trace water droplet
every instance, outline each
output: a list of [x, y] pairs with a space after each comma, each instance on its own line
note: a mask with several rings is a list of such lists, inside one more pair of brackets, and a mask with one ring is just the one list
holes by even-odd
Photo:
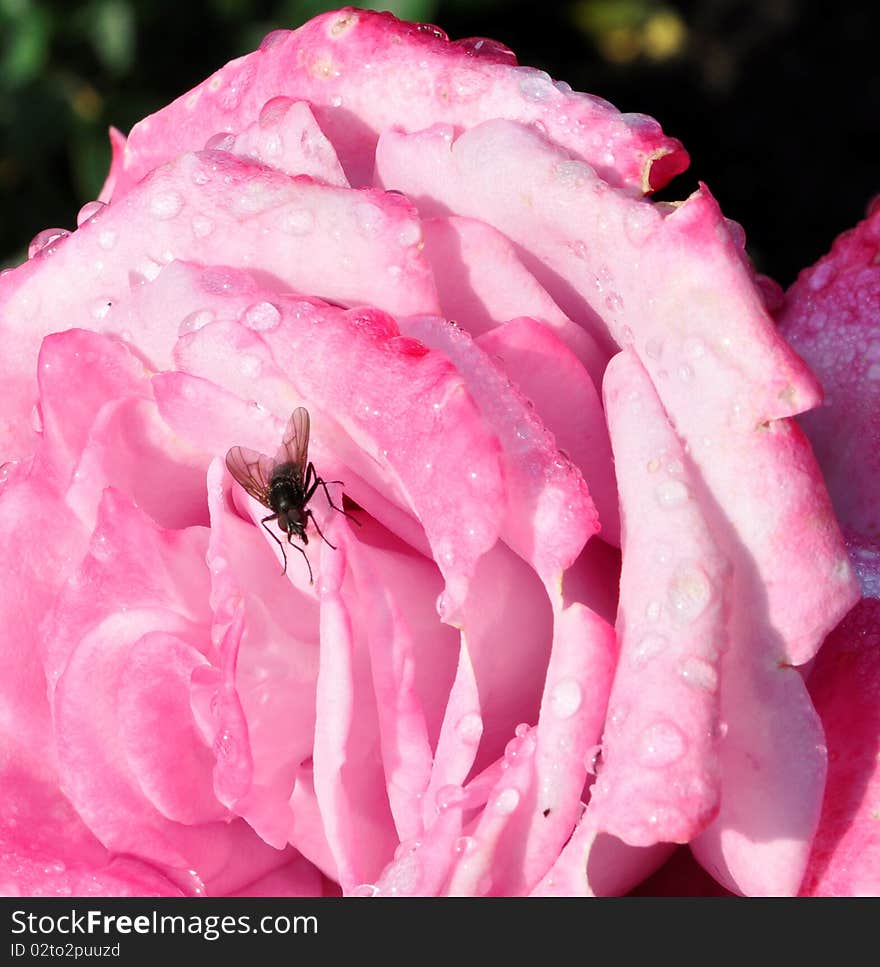
[[576, 189], [581, 187], [586, 183], [594, 178], [593, 169], [584, 162], [575, 160], [567, 160], [556, 164], [553, 170], [556, 180], [565, 187]]
[[210, 235], [214, 228], [214, 224], [213, 220], [206, 216], [202, 215], [195, 215], [191, 221], [191, 226], [193, 234], [196, 238], [204, 238]]
[[184, 200], [182, 196], [177, 192], [172, 190], [156, 192], [150, 199], [149, 208], [151, 214], [156, 218], [160, 220], [168, 220], [177, 216], [183, 208]]
[[281, 312], [275, 305], [267, 301], [262, 301], [247, 308], [242, 317], [243, 324], [254, 331], [269, 331], [277, 327], [281, 319]]
[[622, 297], [617, 292], [610, 292], [605, 300], [606, 308], [613, 312], [618, 312], [623, 309], [624, 305]]
[[189, 333], [197, 331], [210, 323], [214, 320], [215, 316], [213, 311], [209, 309], [201, 309], [189, 313], [180, 323], [178, 329], [178, 336], [183, 336]]
[[696, 619], [705, 609], [712, 595], [712, 585], [705, 573], [698, 567], [689, 567], [678, 572], [671, 582], [668, 595], [668, 599], [674, 615], [682, 622], [689, 623]]
[[68, 230], [61, 228], [50, 228], [39, 232], [32, 240], [28, 248], [28, 258], [34, 258], [38, 253], [51, 254], [55, 251], [57, 245], [71, 234]]
[[339, 95], [335, 95], [330, 99], [330, 103], [332, 107], [337, 108], [341, 107], [343, 103], [343, 98]]
[[94, 302], [91, 307], [91, 315], [96, 320], [104, 319], [108, 314], [112, 306], [112, 301], [108, 298], [102, 298]]
[[514, 764], [516, 761], [526, 758], [534, 752], [535, 744], [535, 740], [528, 731], [525, 734], [517, 735], [507, 743], [504, 752], [504, 758], [507, 766]]
[[244, 354], [240, 359], [239, 366], [242, 373], [249, 378], [255, 379], [259, 377], [262, 371], [262, 362], [260, 358], [252, 354]]
[[217, 736], [214, 742], [213, 749], [215, 756], [219, 759], [229, 759], [237, 752], [237, 742], [229, 729], [223, 729]]
[[409, 247], [418, 244], [422, 238], [422, 232], [420, 224], [416, 221], [410, 220], [403, 223], [398, 232], [398, 243], [403, 247]]
[[289, 235], [300, 236], [305, 235], [313, 230], [315, 222], [314, 216], [311, 211], [304, 209], [292, 209], [284, 213], [281, 219], [280, 227], [282, 231]]
[[480, 740], [482, 734], [483, 724], [480, 714], [476, 712], [470, 712], [462, 716], [458, 721], [456, 725], [456, 732], [461, 740], [468, 745], [476, 745]]
[[418, 850], [422, 846], [421, 841], [414, 839], [401, 841], [395, 849], [393, 856], [394, 860], [398, 860]]
[[462, 804], [466, 798], [466, 794], [462, 787], [457, 785], [446, 785], [439, 789], [436, 794], [435, 800], [438, 811], [442, 812], [452, 807]]
[[587, 749], [584, 755], [584, 765], [588, 774], [593, 776], [597, 775], [601, 759], [602, 751], [601, 745], [595, 745]]
[[[361, 884], [354, 888], [348, 895], [352, 897], [374, 897], [380, 894], [379, 887], [374, 884], [364, 883], [366, 884]], [[276, 31], [272, 33], [287, 33], [284, 31]]]
[[412, 853], [396, 861], [386, 869], [381, 878], [382, 889], [383, 895], [398, 896], [411, 896], [415, 894], [422, 878], [422, 864], [417, 855]]
[[681, 678], [689, 685], [697, 689], [711, 693], [716, 691], [719, 683], [717, 669], [711, 664], [699, 658], [690, 657], [686, 660], [680, 670]]
[[550, 694], [550, 706], [554, 714], [559, 718], [565, 719], [575, 714], [581, 706], [583, 697], [581, 686], [574, 678], [565, 678], [554, 685]]
[[525, 67], [516, 69], [522, 74], [519, 84], [520, 92], [525, 99], [537, 102], [545, 101], [559, 93], [553, 85], [552, 80], [546, 72]]
[[515, 53], [504, 45], [491, 39], [479, 37], [471, 37], [455, 41], [452, 45], [462, 48], [470, 56], [485, 58], [504, 62], [511, 66], [517, 66], [517, 58]]
[[519, 804], [521, 796], [518, 790], [514, 788], [510, 787], [501, 791], [495, 799], [493, 805], [495, 810], [502, 815], [510, 815], [515, 811]]
[[656, 215], [650, 204], [632, 202], [624, 218], [624, 230], [630, 242], [637, 247], [643, 245], [651, 233], [656, 220]]
[[638, 757], [642, 764], [651, 768], [661, 768], [672, 764], [682, 757], [686, 749], [686, 741], [680, 730], [672, 722], [658, 721], [644, 730], [639, 741]]
[[30, 419], [30, 425], [32, 430], [37, 433], [41, 433], [43, 429], [43, 422], [41, 406], [39, 402], [36, 402], [31, 410]]
[[204, 146], [205, 150], [217, 150], [230, 152], [234, 149], [236, 140], [235, 135], [229, 132], [218, 132], [210, 137], [206, 142]]
[[281, 43], [294, 32], [288, 29], [276, 29], [266, 34], [261, 41], [258, 49], [261, 51], [266, 51]]
[[454, 851], [460, 855], [464, 855], [475, 850], [477, 843], [473, 837], [467, 836], [462, 836], [457, 839], [454, 844]]
[[519, 421], [515, 427], [515, 434], [517, 438], [523, 441], [527, 441], [531, 439], [532, 435], [532, 430], [528, 423], [524, 421]]
[[658, 503], [663, 509], [669, 509], [681, 506], [687, 501], [690, 495], [688, 487], [680, 481], [676, 480], [665, 480], [656, 487], [655, 492], [655, 496]]
[[646, 618], [652, 622], [658, 620], [662, 610], [662, 606], [660, 602], [655, 599], [647, 604], [645, 611]]
[[668, 644], [667, 639], [662, 635], [654, 633], [649, 633], [640, 638], [633, 651], [633, 663], [640, 667], [665, 650]]
[[621, 337], [622, 345], [632, 345], [634, 342], [634, 334], [632, 328], [629, 326], [624, 326], [621, 331]]
[[586, 244], [581, 240], [572, 241], [569, 246], [573, 254], [578, 258], [585, 261], [589, 255], [589, 250]]
[[354, 213], [357, 226], [361, 233], [369, 237], [375, 236], [382, 230], [387, 220], [383, 211], [377, 206], [370, 203], [362, 202], [357, 205]]
[[652, 338], [647, 341], [645, 345], [645, 352], [648, 357], [652, 359], [659, 359], [662, 353], [662, 341]]
[[706, 345], [700, 338], [694, 337], [690, 337], [684, 341], [683, 348], [686, 356], [693, 360], [702, 358], [706, 352]]
[[106, 207], [105, 203], [96, 200], [87, 203], [80, 208], [76, 218], [77, 226], [79, 227], [99, 213]]

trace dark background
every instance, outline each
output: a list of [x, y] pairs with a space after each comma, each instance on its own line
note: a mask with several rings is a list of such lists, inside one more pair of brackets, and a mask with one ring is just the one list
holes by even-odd
[[[478, 35], [499, 39], [517, 52], [520, 63], [539, 67], [579, 89], [603, 96], [622, 110], [651, 114], [691, 152], [692, 167], [657, 197], [684, 198], [700, 180], [706, 181], [727, 214], [746, 227], [749, 251], [759, 268], [787, 286], [799, 271], [826, 251], [837, 234], [857, 222], [880, 185], [876, 146], [880, 129], [880, 4], [873, 1], [824, 3], [813, 0], [694, 0], [390, 0], [368, 5], [438, 24], [453, 38]], [[107, 126], [113, 123], [126, 133], [135, 121], [181, 94], [231, 58], [254, 48], [269, 29], [296, 26], [315, 13], [343, 5], [312, 0], [88, 0], [0, 0], [0, 265], [20, 261], [31, 237], [45, 227], [74, 227], [77, 208], [97, 194], [108, 166]]]

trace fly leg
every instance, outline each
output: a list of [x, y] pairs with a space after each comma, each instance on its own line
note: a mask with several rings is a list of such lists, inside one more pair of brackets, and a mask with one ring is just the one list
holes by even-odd
[[288, 532], [288, 543], [302, 554], [306, 562], [310, 577], [310, 584], [314, 584], [313, 575], [309, 559], [304, 549], [297, 544], [293, 544], [291, 532]]
[[305, 492], [304, 504], [310, 500], [319, 485], [322, 487], [329, 505], [335, 510], [354, 522], [359, 526], [362, 526], [360, 521], [340, 507], [335, 504], [332, 499], [328, 490], [327, 483], [343, 485], [343, 481], [335, 480], [327, 482], [322, 477], [318, 476], [312, 463], [310, 461], [307, 468], [304, 484]]
[[268, 521], [276, 520], [278, 515], [272, 514], [262, 519], [261, 523], [266, 531], [278, 545], [281, 550], [284, 562], [284, 566], [282, 571], [282, 575], [286, 574], [287, 566], [287, 557], [282, 543], [278, 537], [273, 533], [267, 525]]

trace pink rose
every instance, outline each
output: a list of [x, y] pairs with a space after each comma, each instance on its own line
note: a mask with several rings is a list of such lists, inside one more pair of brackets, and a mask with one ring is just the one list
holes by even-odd
[[[776, 329], [768, 312], [780, 293], [752, 272], [741, 237], [704, 186], [678, 206], [645, 200], [687, 164], [687, 154], [652, 121], [554, 82], [490, 40], [449, 41], [438, 29], [348, 8], [281, 32], [113, 142], [113, 165], [101, 198], [81, 211], [78, 230], [41, 233], [27, 263], [0, 278], [0, 417], [2, 582], [2, 891], [25, 894], [468, 895], [620, 894], [632, 890], [769, 894], [878, 892], [876, 867], [858, 860], [876, 842], [864, 789], [877, 789], [878, 577], [877, 467], [858, 442], [877, 432], [874, 364], [839, 366], [844, 331], [855, 348], [877, 325], [857, 298], [840, 318], [854, 276], [875, 297], [880, 283], [865, 254], [877, 217], [859, 229], [859, 258], [840, 247], [798, 282], [781, 312], [783, 330], [827, 385], [833, 402], [808, 424], [855, 558], [855, 572], [810, 444], [791, 417], [821, 404], [819, 381]], [[311, 414], [310, 458], [329, 490], [315, 489], [303, 555], [288, 546], [285, 574], [270, 512], [231, 477], [223, 457], [235, 445], [273, 456], [296, 407]]]

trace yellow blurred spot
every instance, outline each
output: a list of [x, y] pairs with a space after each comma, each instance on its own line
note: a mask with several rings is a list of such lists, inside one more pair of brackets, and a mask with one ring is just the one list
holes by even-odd
[[603, 56], [608, 60], [614, 63], [629, 63], [639, 55], [641, 47], [640, 38], [638, 32], [629, 27], [616, 27], [604, 31], [597, 38], [598, 45]]
[[577, 28], [592, 38], [601, 55], [608, 61], [619, 64], [627, 64], [641, 57], [655, 61], [663, 61], [677, 56], [682, 52], [687, 40], [687, 25], [678, 12], [656, 0], [578, 0], [570, 6], [570, 14]]
[[74, 112], [82, 119], [88, 121], [95, 121], [100, 117], [103, 105], [102, 97], [91, 85], [83, 83], [76, 88], [71, 101]]
[[687, 36], [687, 29], [685, 24], [678, 14], [672, 10], [661, 10], [649, 17], [644, 27], [643, 36], [643, 46], [644, 52], [650, 59], [659, 61], [668, 59], [681, 53]]

